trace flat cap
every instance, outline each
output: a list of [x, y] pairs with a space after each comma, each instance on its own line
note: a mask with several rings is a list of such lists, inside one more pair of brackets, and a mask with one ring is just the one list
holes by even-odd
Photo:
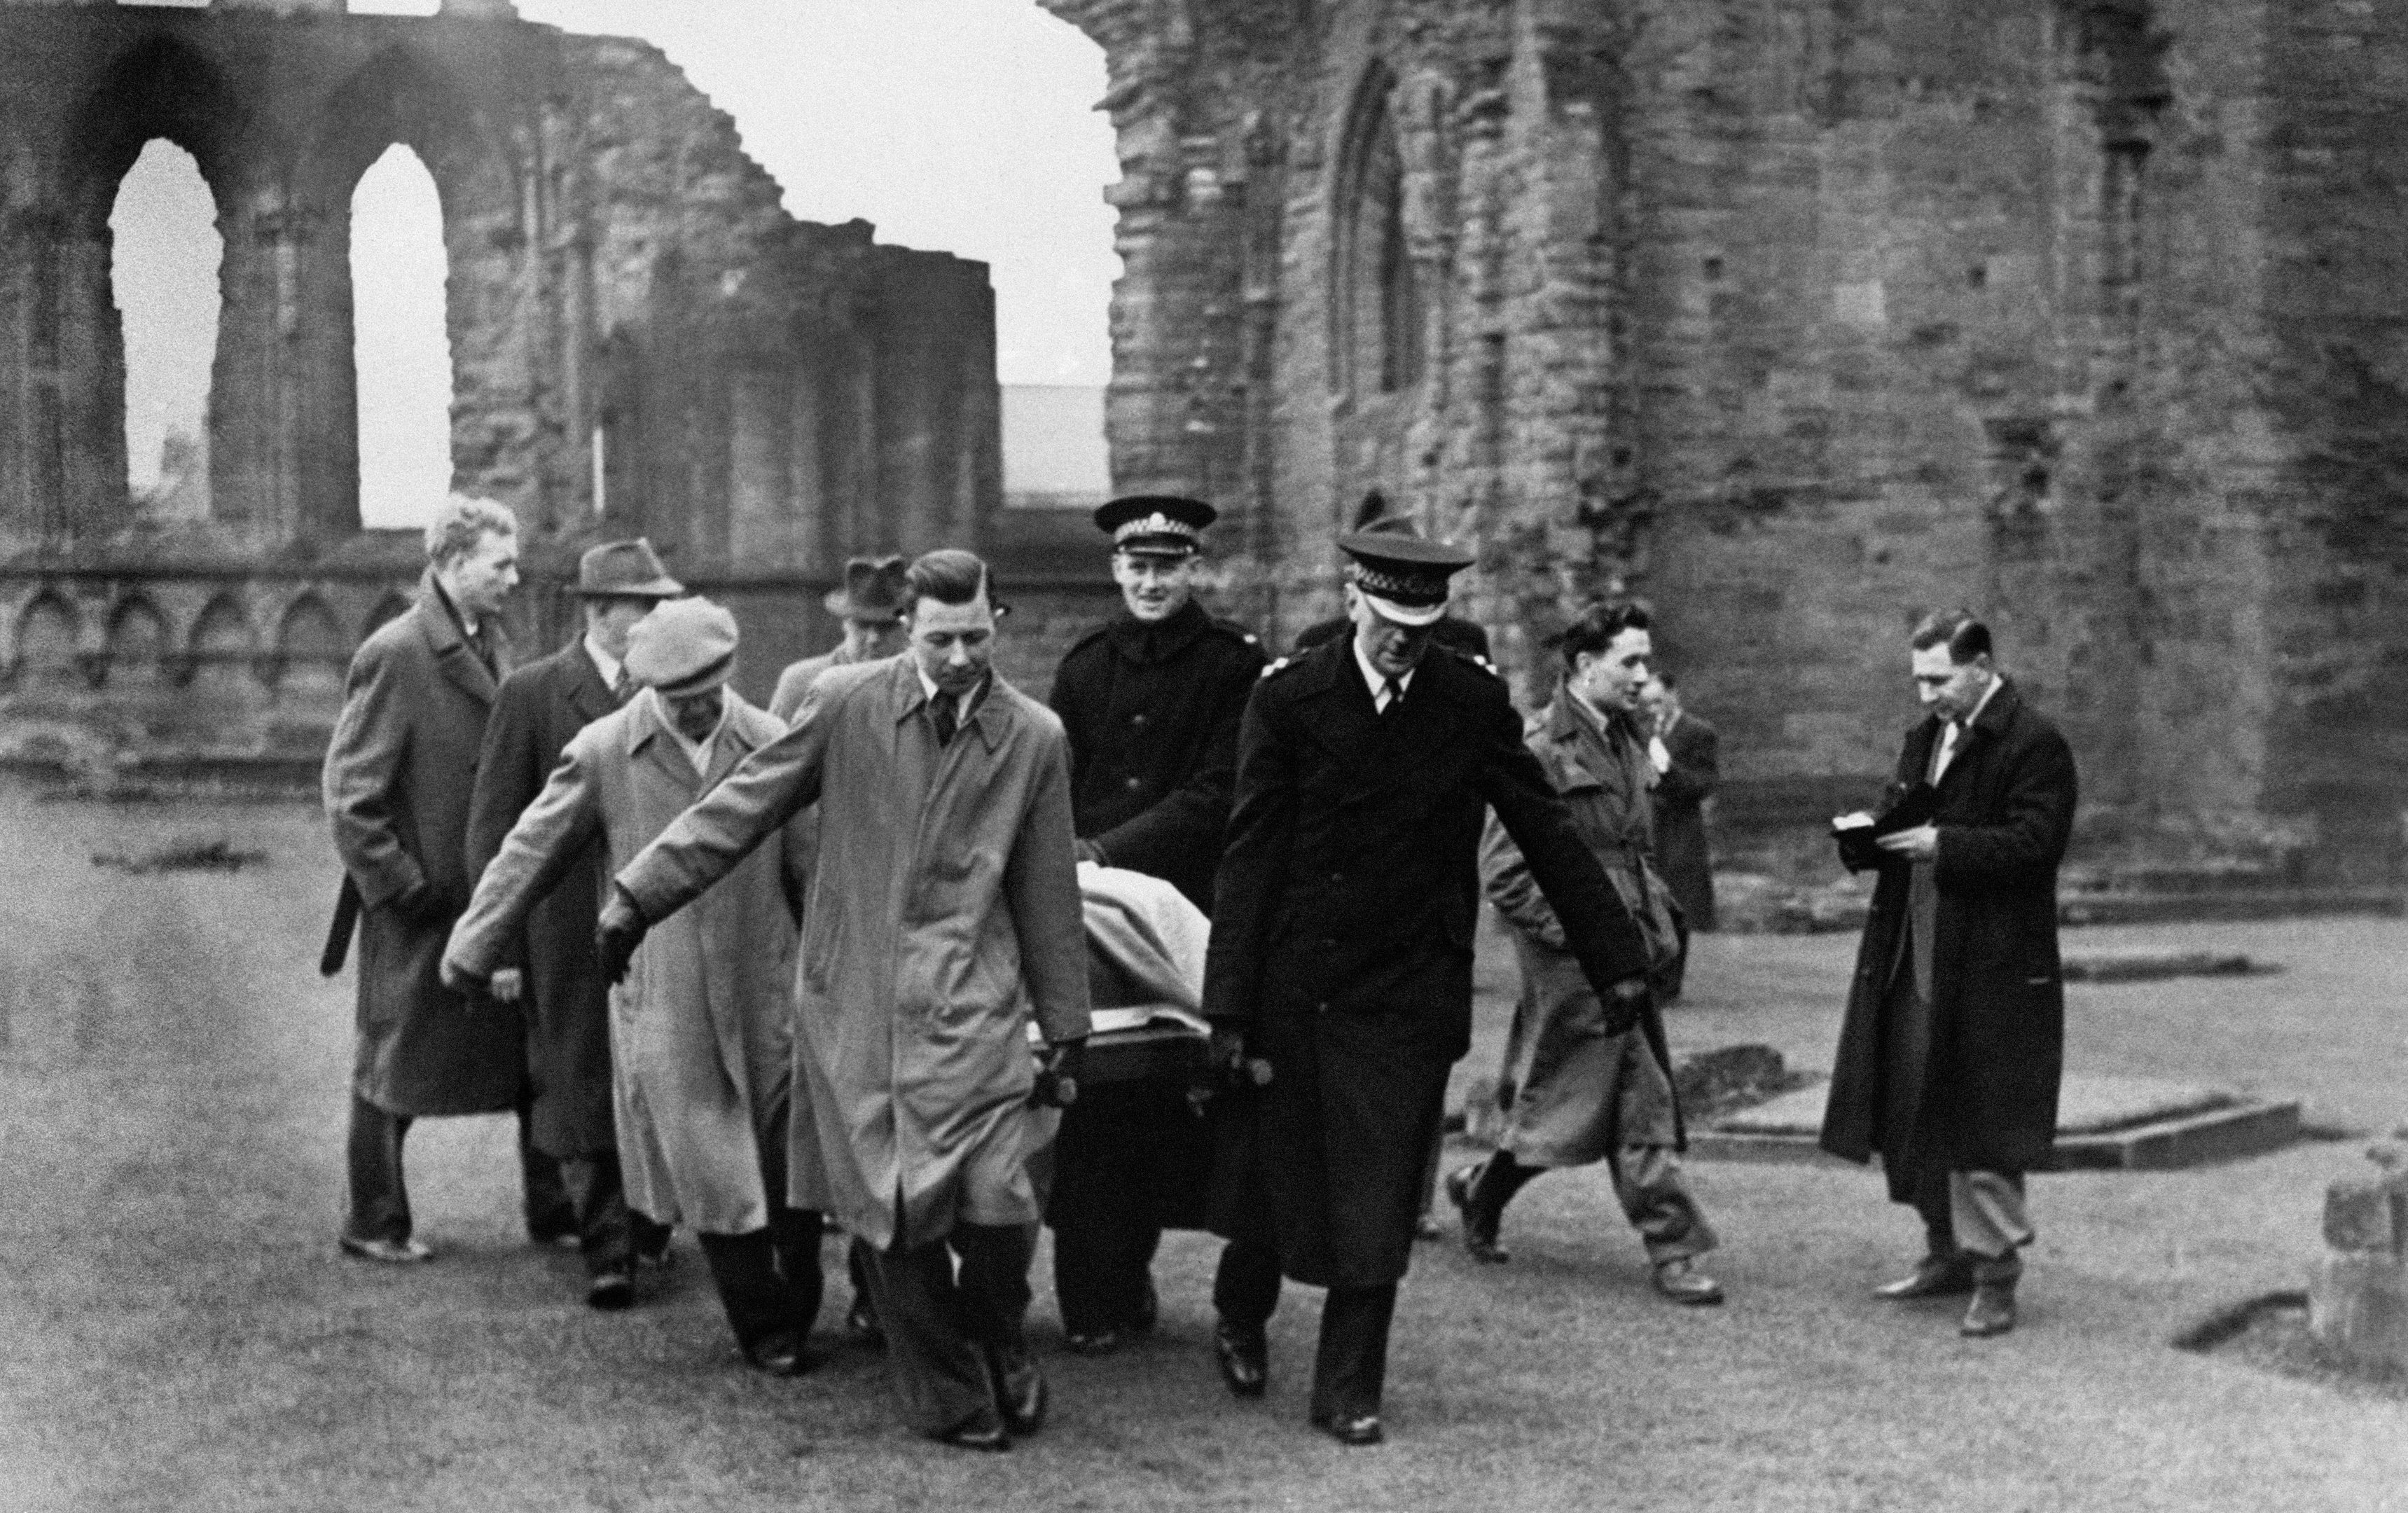
[[737, 622], [730, 611], [701, 597], [664, 600], [631, 628], [624, 664], [631, 678], [669, 697], [689, 697], [724, 684], [733, 672], [739, 636]]

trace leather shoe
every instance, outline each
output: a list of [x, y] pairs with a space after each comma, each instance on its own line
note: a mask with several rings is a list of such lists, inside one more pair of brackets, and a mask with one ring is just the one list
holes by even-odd
[[1482, 1169], [1477, 1163], [1452, 1171], [1444, 1180], [1444, 1192], [1460, 1215], [1465, 1246], [1473, 1259], [1489, 1263], [1502, 1263], [1510, 1261], [1510, 1255], [1498, 1243], [1498, 1221], [1496, 1218], [1476, 1213], [1471, 1199], [1472, 1188]]
[[1097, 1357], [1113, 1353], [1123, 1342], [1122, 1332], [1115, 1330], [1107, 1329], [1085, 1333], [1066, 1333], [1065, 1346], [1073, 1354], [1087, 1357]]
[[403, 1264], [431, 1261], [435, 1257], [430, 1249], [413, 1238], [393, 1239], [382, 1237], [361, 1237], [344, 1233], [338, 1236], [339, 1246], [344, 1252], [357, 1258], [383, 1263]]
[[858, 1346], [875, 1351], [884, 1351], [886, 1345], [885, 1336], [872, 1303], [866, 1293], [857, 1293], [846, 1314], [843, 1327], [846, 1339]]
[[801, 1341], [792, 1334], [781, 1332], [766, 1337], [745, 1347], [744, 1354], [749, 1364], [766, 1374], [776, 1377], [795, 1377], [808, 1373], [813, 1365]]
[[1930, 1297], [1958, 1295], [1972, 1291], [1974, 1285], [1972, 1258], [1961, 1253], [1948, 1256], [1927, 1256], [1908, 1276], [1876, 1287], [1875, 1296], [1889, 1301], [1904, 1301]]
[[1957, 1333], [1971, 1339], [1985, 1339], [2015, 1329], [2015, 1272], [2009, 1272], [2001, 1277], [1974, 1277], [1972, 1284], [1972, 1302], [1965, 1310], [1965, 1322], [1957, 1326]]
[[978, 1415], [963, 1423], [947, 1430], [934, 1432], [928, 1436], [939, 1443], [970, 1450], [993, 1453], [1006, 1452], [1011, 1448], [1011, 1441], [1006, 1429]]
[[1431, 1214], [1424, 1213], [1416, 1217], [1413, 1237], [1416, 1242], [1427, 1242], [1442, 1239], [1444, 1235], [1443, 1226]]
[[1375, 1414], [1336, 1415], [1316, 1419], [1314, 1424], [1343, 1446], [1365, 1447], [1381, 1444], [1384, 1437], [1381, 1418]]
[[1214, 1336], [1215, 1354], [1221, 1375], [1232, 1394], [1243, 1398], [1257, 1398], [1266, 1394], [1268, 1380], [1268, 1342], [1261, 1330], [1244, 1331], [1225, 1321], [1216, 1325]]
[[590, 1282], [586, 1297], [589, 1307], [604, 1311], [623, 1311], [632, 1306], [635, 1301], [635, 1291], [631, 1275], [625, 1271], [610, 1271], [595, 1276]]
[[1724, 1290], [1717, 1281], [1698, 1269], [1693, 1258], [1678, 1257], [1657, 1263], [1653, 1270], [1653, 1287], [1659, 1294], [1677, 1304], [1695, 1306], [1719, 1305], [1725, 1301]]
[[989, 1349], [987, 1358], [990, 1378], [1005, 1429], [1010, 1434], [1024, 1436], [1035, 1434], [1043, 1424], [1048, 1405], [1048, 1389], [1044, 1376], [1025, 1347], [1006, 1349]]

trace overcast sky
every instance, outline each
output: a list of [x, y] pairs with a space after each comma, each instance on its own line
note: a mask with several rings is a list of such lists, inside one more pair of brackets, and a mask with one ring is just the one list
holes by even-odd
[[[639, 36], [656, 44], [738, 123], [748, 150], [783, 186], [788, 211], [811, 221], [871, 220], [881, 239], [987, 261], [997, 295], [998, 375], [1005, 383], [1102, 384], [1110, 375], [1107, 309], [1119, 261], [1111, 250], [1112, 213], [1100, 195], [1118, 172], [1109, 123], [1092, 109], [1106, 87], [1101, 50], [1030, 0], [518, 0], [525, 18], [581, 32]], [[405, 152], [380, 164], [355, 201], [354, 254], [362, 369], [364, 510], [371, 524], [396, 524], [420, 509], [442, 454], [445, 360], [439, 341], [440, 248], [433, 234], [433, 184]], [[181, 153], [156, 143], [128, 180], [117, 215], [120, 304], [127, 315], [129, 454], [137, 484], [155, 480], [160, 440], [168, 425], [198, 430], [214, 325], [214, 269], [192, 249], [215, 246], [206, 195]], [[352, 11], [432, 12], [435, 0], [352, 0]]]

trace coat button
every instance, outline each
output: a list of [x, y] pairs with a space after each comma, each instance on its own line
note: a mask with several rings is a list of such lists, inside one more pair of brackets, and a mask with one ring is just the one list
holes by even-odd
[[1148, 721], [1147, 717], [1143, 713], [1132, 714], [1130, 722], [1134, 727], [1141, 728], [1147, 725]]
[[1131, 776], [1125, 782], [1126, 788], [1133, 791], [1142, 787], [1142, 778]]
[[1316, 1005], [1316, 1013], [1326, 1014], [1329, 1010], [1329, 1005], [1326, 1001]]

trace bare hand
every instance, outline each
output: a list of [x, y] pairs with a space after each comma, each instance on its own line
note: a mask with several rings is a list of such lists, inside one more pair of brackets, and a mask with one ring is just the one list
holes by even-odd
[[497, 1002], [513, 1003], [519, 1001], [523, 992], [523, 972], [517, 968], [503, 968], [495, 971], [487, 986], [487, 992]]
[[438, 977], [443, 987], [456, 993], [466, 995], [486, 990], [487, 980], [474, 974], [447, 956], [441, 959], [438, 968]]
[[647, 925], [621, 887], [613, 887], [600, 913], [595, 938], [596, 954], [607, 979], [615, 986], [624, 981], [632, 957], [645, 936]]
[[1882, 837], [1875, 843], [1882, 850], [1913, 861], [1930, 861], [1936, 859], [1938, 849], [1938, 829], [1928, 824]]

